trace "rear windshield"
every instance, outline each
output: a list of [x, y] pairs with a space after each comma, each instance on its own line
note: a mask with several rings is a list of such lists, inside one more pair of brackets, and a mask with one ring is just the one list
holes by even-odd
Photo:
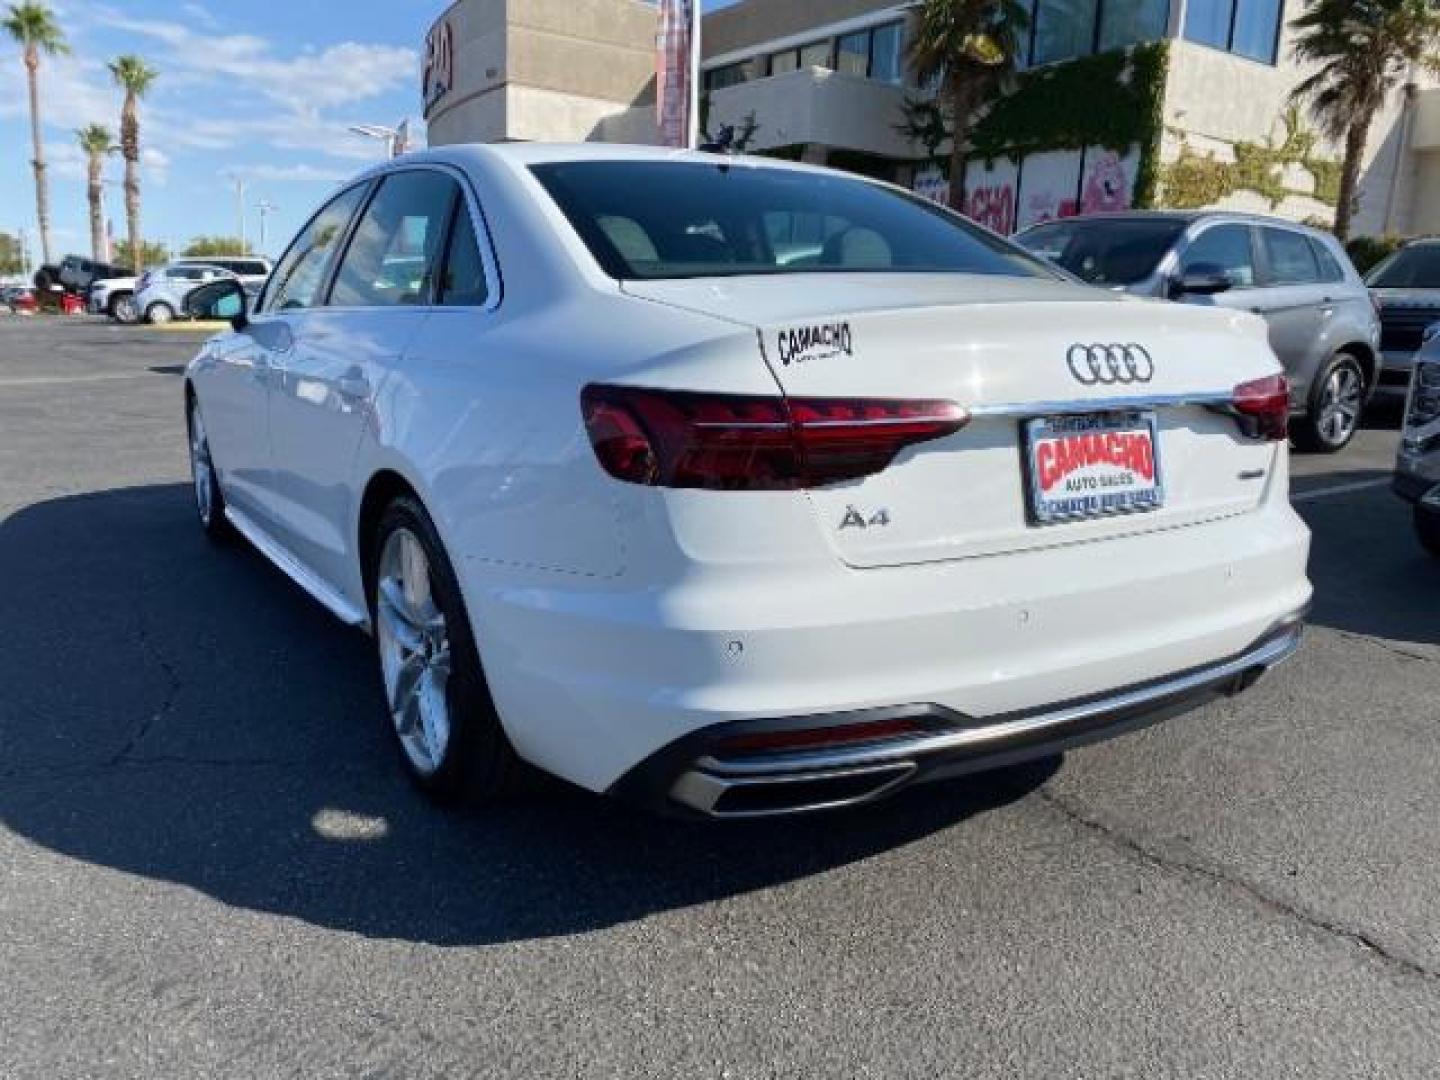
[[1131, 285], [1150, 276], [1163, 256], [1175, 242], [1185, 225], [1184, 220], [1117, 218], [1080, 221], [1058, 221], [1040, 225], [1017, 236], [1016, 241], [1035, 254], [1045, 257], [1086, 282], [1097, 285]]
[[831, 272], [951, 272], [1036, 277], [1053, 276], [1039, 260], [928, 202], [857, 179], [726, 162], [592, 161], [539, 164], [531, 169], [609, 276], [623, 280]]
[[1367, 278], [1367, 285], [1382, 288], [1407, 288], [1440, 289], [1440, 244], [1426, 244], [1401, 249], [1376, 267]]

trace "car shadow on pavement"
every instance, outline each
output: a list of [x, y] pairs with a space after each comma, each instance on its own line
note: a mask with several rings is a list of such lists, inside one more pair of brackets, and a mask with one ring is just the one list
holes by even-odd
[[49, 850], [105, 867], [197, 889], [225, 903], [373, 936], [448, 945], [471, 945], [577, 933], [779, 884], [885, 852], [1022, 797], [1054, 774], [1056, 759], [996, 775], [925, 787], [862, 810], [753, 823], [693, 823], [664, 820], [558, 784], [522, 802], [488, 810], [444, 811], [432, 807], [405, 781], [383, 722], [368, 638], [340, 626], [244, 544], [212, 548], [194, 522], [188, 486], [178, 483], [59, 498], [21, 510], [0, 523], [0, 625], [9, 628], [0, 658], [0, 825]]

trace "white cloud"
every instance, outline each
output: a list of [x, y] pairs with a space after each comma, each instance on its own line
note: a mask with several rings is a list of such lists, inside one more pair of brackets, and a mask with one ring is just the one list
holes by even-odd
[[[46, 124], [73, 130], [96, 122], [105, 124], [113, 130], [117, 128], [120, 104], [108, 71], [100, 62], [80, 56], [45, 57], [39, 71], [40, 103]], [[0, 64], [0, 118], [28, 118], [29, 110], [25, 73], [19, 64]]]
[[250, 181], [287, 182], [307, 182], [338, 183], [346, 178], [348, 174], [343, 170], [327, 169], [307, 164], [284, 166], [269, 164], [239, 166], [221, 170], [220, 175], [227, 178], [238, 176]]

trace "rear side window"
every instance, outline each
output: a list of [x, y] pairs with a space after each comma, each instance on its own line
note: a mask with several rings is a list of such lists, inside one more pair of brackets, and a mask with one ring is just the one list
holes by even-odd
[[434, 269], [439, 263], [446, 227], [459, 191], [454, 179], [432, 170], [410, 170], [387, 175], [361, 218], [341, 262], [328, 302], [332, 306], [378, 307], [429, 303]]
[[722, 161], [715, 163], [652, 161], [556, 162], [532, 166], [532, 171], [608, 275], [621, 280], [828, 272], [949, 272], [1041, 277], [1053, 276], [1040, 260], [923, 200], [855, 178]]
[[1255, 286], [1256, 277], [1251, 228], [1247, 225], [1235, 224], [1219, 224], [1206, 229], [1187, 248], [1181, 263], [1181, 273], [1223, 273], [1229, 278], [1233, 287], [1244, 288]]
[[1185, 228], [1185, 220], [1165, 217], [1111, 218], [1101, 217], [1087, 220], [1062, 220], [1035, 226], [1017, 237], [1017, 242], [1029, 250], [1050, 260], [1086, 282], [1100, 286], [1131, 285], [1150, 276]]
[[1318, 265], [1320, 280], [1327, 283], [1341, 282], [1345, 280], [1345, 275], [1342, 268], [1323, 242], [1312, 237], [1309, 239]]
[[1307, 237], [1292, 231], [1267, 227], [1261, 230], [1268, 257], [1272, 285], [1294, 285], [1317, 283], [1320, 279], [1319, 270], [1313, 250]]
[[462, 199], [457, 208], [456, 219], [442, 276], [439, 285], [439, 303], [444, 306], [483, 306], [489, 297], [485, 274], [473, 223]]
[[348, 225], [363, 198], [369, 185], [361, 184], [346, 190], [325, 206], [302, 231], [282, 258], [268, 286], [263, 302], [265, 311], [288, 310], [314, 306], [336, 251]]

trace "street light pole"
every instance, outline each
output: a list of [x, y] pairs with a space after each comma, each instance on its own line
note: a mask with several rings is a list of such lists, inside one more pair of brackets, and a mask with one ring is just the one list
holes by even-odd
[[269, 213], [276, 211], [278, 207], [267, 199], [261, 198], [256, 205], [259, 215], [259, 254], [265, 254], [267, 250], [267, 218]]
[[236, 198], [238, 233], [241, 255], [248, 251], [245, 238], [246, 234], [245, 192], [246, 184], [243, 176], [236, 174], [234, 180], [236, 191]]

